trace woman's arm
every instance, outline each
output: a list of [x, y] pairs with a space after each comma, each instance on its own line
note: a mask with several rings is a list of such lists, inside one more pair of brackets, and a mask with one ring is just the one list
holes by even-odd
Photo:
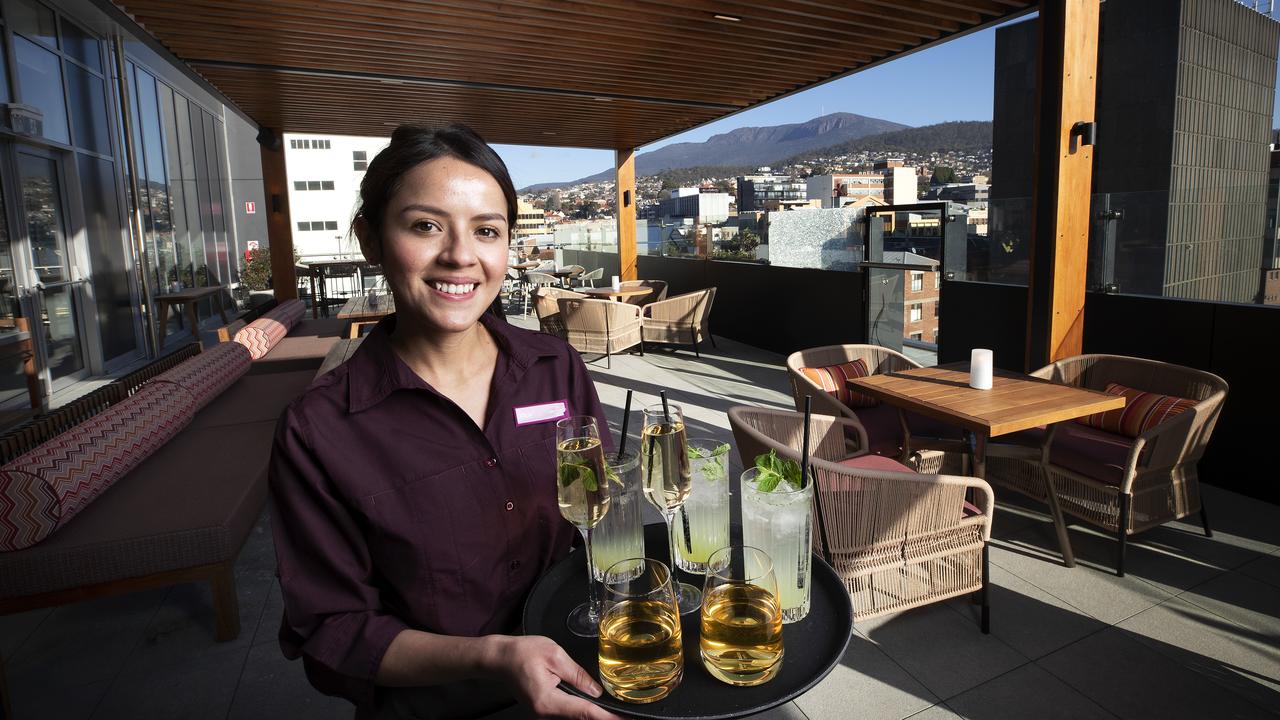
[[406, 629], [394, 639], [384, 655], [376, 679], [378, 685], [407, 687], [441, 684], [476, 678], [497, 678], [509, 686], [520, 701], [532, 710], [536, 717], [585, 718], [592, 720], [618, 720], [616, 716], [583, 699], [568, 694], [556, 687], [563, 681], [594, 697], [601, 695], [602, 688], [555, 643], [546, 637], [492, 635], [475, 638], [441, 635]]

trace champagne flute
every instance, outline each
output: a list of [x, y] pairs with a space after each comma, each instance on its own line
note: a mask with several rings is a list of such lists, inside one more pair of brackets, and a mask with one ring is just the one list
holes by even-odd
[[[673, 528], [673, 519], [676, 512], [684, 503], [691, 490], [691, 475], [685, 426], [681, 409], [678, 405], [666, 403], [664, 396], [663, 403], [643, 408], [644, 423], [641, 446], [641, 463], [644, 491], [647, 499], [663, 515], [667, 528], [670, 558], [674, 561], [676, 557]], [[676, 593], [679, 611], [682, 615], [697, 611], [701, 604], [701, 591], [694, 586], [673, 580], [673, 587]]]
[[589, 596], [589, 601], [574, 608], [567, 619], [568, 629], [576, 635], [584, 637], [595, 637], [598, 633], [601, 604], [599, 585], [595, 578], [592, 556], [592, 530], [605, 515], [609, 508], [610, 494], [603, 450], [595, 417], [588, 416], [572, 416], [558, 421], [556, 427], [557, 459], [557, 497], [561, 515], [581, 531], [585, 542]]

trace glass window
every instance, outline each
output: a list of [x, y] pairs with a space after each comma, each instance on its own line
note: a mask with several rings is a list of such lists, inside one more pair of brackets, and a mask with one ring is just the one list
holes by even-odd
[[363, 161], [367, 160], [367, 151], [353, 151], [353, 161]]
[[310, 140], [303, 140], [303, 148], [306, 149], [310, 149], [311, 145], [310, 144]]
[[65, 63], [73, 133], [75, 145], [104, 155], [111, 155], [110, 138], [105, 91], [102, 79], [95, 75], [72, 63]]
[[297, 229], [300, 231], [310, 231], [310, 222], [304, 221], [299, 221], [297, 224]]
[[308, 181], [307, 186], [307, 190], [312, 191], [317, 191], [321, 189], [321, 181]]
[[326, 230], [332, 230], [336, 231], [338, 228], [336, 221], [325, 221], [324, 226]]
[[102, 64], [100, 46], [100, 41], [94, 36], [83, 30], [73, 23], [69, 22], [64, 19], [62, 23], [62, 32], [63, 50], [69, 56], [79, 61], [98, 73], [102, 73]]
[[923, 272], [912, 272], [911, 277], [911, 291], [918, 292], [923, 290]]
[[69, 134], [59, 61], [56, 54], [21, 37], [14, 37], [14, 49], [18, 67], [18, 77], [21, 102], [39, 108], [43, 116], [43, 136], [53, 141], [69, 144]]
[[77, 154], [86, 225], [86, 234], [91, 261], [93, 287], [104, 357], [110, 359], [136, 352], [137, 347], [128, 268], [121, 228], [112, 162], [83, 154]]
[[922, 305], [918, 303], [910, 305], [910, 321], [914, 322], [922, 320]]
[[52, 48], [57, 48], [56, 20], [53, 12], [44, 6], [30, 0], [15, 0], [5, 6], [6, 16], [14, 32]]
[[334, 185], [334, 181], [322, 181], [322, 190], [333, 190], [335, 189]]
[[367, 170], [367, 162], [361, 161], [357, 161], [353, 163], [353, 170], [358, 171], [363, 171]]
[[305, 181], [296, 181], [293, 183], [295, 191], [304, 191], [307, 189]]

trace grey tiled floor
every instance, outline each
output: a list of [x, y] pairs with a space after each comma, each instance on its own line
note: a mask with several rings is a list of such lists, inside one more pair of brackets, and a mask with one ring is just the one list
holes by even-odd
[[[1115, 541], [1080, 525], [1070, 531], [1080, 565], [1068, 570], [1058, 562], [1052, 529], [1042, 509], [1000, 493], [992, 549], [992, 633], [984, 636], [978, 631], [975, 607], [963, 598], [858, 624], [843, 661], [815, 689], [765, 716], [771, 720], [857, 718], [940, 720], [947, 718], [1257, 718], [1280, 716], [1280, 509], [1210, 486], [1203, 490], [1215, 524], [1214, 539], [1204, 538], [1196, 524], [1172, 523], [1139, 536], [1131, 543], [1127, 578], [1111, 574]], [[0, 645], [19, 720], [142, 718], [350, 718], [350, 706], [311, 691], [298, 664], [283, 660], [275, 640], [281, 609], [269, 529], [264, 518], [255, 528], [237, 564], [243, 632], [233, 643], [214, 643], [209, 591], [201, 585], [181, 586], [0, 618]], [[659, 388], [684, 407], [693, 434], [731, 440], [724, 411], [736, 404], [792, 407], [780, 356], [721, 339], [697, 361], [687, 351], [613, 357], [611, 370], [593, 362], [591, 369], [616, 431], [625, 389], [636, 390], [635, 407], [656, 400]]]

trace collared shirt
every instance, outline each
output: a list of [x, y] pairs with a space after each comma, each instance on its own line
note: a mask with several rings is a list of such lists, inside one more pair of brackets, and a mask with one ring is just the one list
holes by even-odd
[[480, 428], [459, 406], [426, 383], [395, 354], [389, 338], [396, 316], [383, 319], [346, 363], [320, 378], [286, 409], [278, 425], [270, 467], [273, 530], [285, 610], [279, 638], [286, 657], [303, 657], [309, 679], [322, 692], [341, 695], [366, 708], [374, 705], [374, 678], [391, 639], [406, 628], [464, 637], [518, 631], [522, 604], [539, 576], [568, 552], [577, 531], [559, 514], [555, 487], [555, 421], [547, 406], [564, 401], [569, 415], [595, 415], [609, 447], [607, 421], [587, 371], [577, 352], [556, 337], [519, 329], [487, 313], [481, 319], [499, 346], [484, 428]]

